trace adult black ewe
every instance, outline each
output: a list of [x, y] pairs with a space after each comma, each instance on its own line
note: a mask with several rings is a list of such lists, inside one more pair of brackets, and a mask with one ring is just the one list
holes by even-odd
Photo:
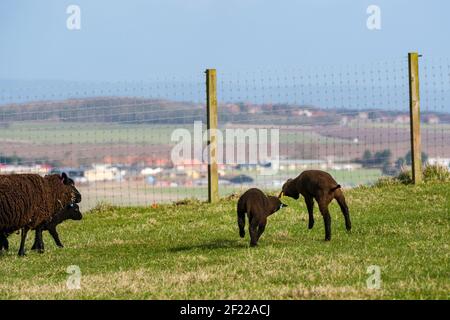
[[264, 232], [268, 216], [274, 213], [283, 207], [287, 207], [277, 197], [273, 196], [266, 196], [260, 189], [253, 188], [246, 191], [239, 199], [237, 205], [237, 213], [239, 232], [241, 238], [245, 237], [245, 214], [246, 212], [249, 220], [250, 246], [256, 246], [259, 239], [263, 232]]
[[75, 187], [73, 181], [64, 173], [61, 175], [50, 175], [43, 177], [36, 174], [20, 174], [4, 175], [0, 176], [0, 233], [4, 235], [15, 231], [21, 229], [21, 241], [18, 255], [22, 257], [25, 253], [25, 242], [27, 234], [30, 229], [35, 229], [44, 222], [48, 221], [62, 209], [71, 204], [81, 202], [81, 195]]
[[319, 205], [319, 209], [323, 217], [325, 226], [325, 240], [327, 241], [331, 240], [331, 219], [328, 208], [329, 203], [334, 199], [336, 199], [344, 216], [346, 228], [349, 232], [351, 229], [351, 224], [348, 207], [340, 185], [335, 181], [331, 175], [326, 172], [318, 170], [306, 170], [300, 174], [296, 179], [288, 179], [286, 183], [282, 186], [282, 191], [279, 196], [280, 198], [284, 195], [295, 199], [299, 199], [299, 194], [304, 196], [309, 216], [309, 221], [308, 228], [311, 229], [314, 224], [313, 210], [314, 204], [314, 198]]

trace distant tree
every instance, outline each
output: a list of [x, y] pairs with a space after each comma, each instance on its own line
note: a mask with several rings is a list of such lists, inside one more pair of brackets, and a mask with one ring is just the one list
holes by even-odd
[[370, 165], [370, 163], [372, 160], [372, 152], [371, 154], [370, 150], [365, 150], [364, 154], [363, 155], [362, 162], [363, 166], [366, 165]]
[[[407, 165], [411, 165], [412, 163], [412, 155], [411, 151], [408, 151], [404, 158]], [[428, 161], [429, 155], [424, 152], [422, 152], [421, 155], [422, 159], [422, 163], [426, 163]]]
[[3, 164], [10, 164], [17, 165], [22, 164], [22, 159], [16, 155], [8, 156], [7, 156], [0, 154], [0, 163]]
[[[401, 157], [397, 159], [395, 164], [397, 168], [400, 168], [406, 165], [409, 166], [413, 165], [412, 164], [412, 155], [411, 151], [408, 151], [404, 157]], [[421, 154], [422, 159], [422, 163], [425, 164], [428, 160], [429, 157], [427, 153], [423, 152]]]
[[368, 113], [368, 117], [370, 120], [374, 120], [380, 118], [382, 115], [383, 114], [379, 111], [369, 111]]
[[374, 158], [374, 162], [379, 165], [389, 165], [392, 154], [392, 152], [388, 149], [384, 149], [386, 150], [380, 151], [375, 153]]
[[392, 152], [388, 149], [384, 149], [386, 150], [375, 152], [377, 153], [373, 154], [368, 150], [365, 151], [361, 160], [359, 160], [363, 167], [369, 168], [374, 167], [389, 167], [391, 162]]
[[401, 168], [405, 166], [406, 165], [406, 161], [404, 157], [401, 157], [397, 159], [395, 163], [395, 167], [397, 168]]

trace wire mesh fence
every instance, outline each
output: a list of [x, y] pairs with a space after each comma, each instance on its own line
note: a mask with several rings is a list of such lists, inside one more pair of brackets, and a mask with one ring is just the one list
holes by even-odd
[[[220, 98], [227, 102], [220, 109], [219, 120], [224, 128], [235, 128], [250, 129], [259, 127], [279, 129], [279, 159], [275, 168], [270, 164], [274, 158], [259, 159], [259, 163], [252, 165], [236, 165], [233, 174], [244, 174], [246, 181], [265, 188], [279, 190], [283, 182], [296, 176], [305, 169], [321, 169], [330, 172], [343, 185], [347, 187], [373, 183], [383, 176], [397, 174], [411, 164], [411, 138], [410, 131], [408, 58], [401, 58], [365, 65], [314, 67], [276, 71], [245, 72], [233, 74], [222, 74]], [[450, 89], [450, 76], [448, 60], [423, 60], [421, 71], [422, 113], [421, 117], [423, 159], [425, 163], [440, 164], [449, 167], [450, 161], [449, 135]]]
[[422, 144], [422, 149], [428, 156], [427, 161], [432, 164], [438, 164], [449, 167], [450, 163], [450, 61], [448, 58], [436, 59], [423, 57], [420, 64], [421, 96], [421, 100]]
[[[179, 127], [191, 130], [191, 124], [195, 121], [205, 122], [204, 105], [204, 80], [201, 74], [197, 78], [159, 79], [137, 83], [126, 83], [66, 84], [34, 85], [12, 93], [3, 91], [0, 112], [0, 172], [4, 174], [32, 172], [42, 174], [55, 173], [65, 171], [74, 179], [83, 195], [83, 208], [90, 208], [100, 202], [122, 205], [150, 205], [157, 202], [169, 201], [191, 197], [203, 197], [204, 192], [193, 184], [194, 178], [204, 177], [206, 172], [202, 163], [186, 162], [185, 166], [191, 168], [190, 172], [174, 168], [170, 159], [170, 152], [172, 147], [171, 132]], [[199, 175], [194, 177], [189, 175], [195, 173]]]
[[[0, 174], [33, 172], [44, 174], [65, 171], [74, 178], [84, 198], [82, 205], [87, 209], [101, 201], [121, 205], [146, 205], [189, 198], [207, 199], [207, 164], [204, 160], [206, 117], [205, 79], [203, 72], [191, 77], [163, 77], [141, 82], [80, 83], [50, 81], [44, 82], [2, 81], [0, 92]], [[223, 134], [222, 147], [225, 161], [219, 162], [219, 190], [223, 196], [253, 185], [268, 190], [279, 190], [284, 181], [299, 174], [302, 170], [315, 168], [328, 171], [345, 187], [372, 183], [382, 176], [395, 174], [410, 163], [409, 97], [408, 92], [408, 62], [406, 57], [364, 65], [330, 66], [312, 66], [298, 69], [245, 71], [234, 73], [218, 71], [219, 129]], [[420, 63], [422, 140], [425, 161], [450, 166], [450, 63], [448, 59], [435, 60], [423, 58]], [[197, 142], [201, 149], [200, 153], [193, 150], [174, 163], [172, 153], [179, 141], [180, 128], [189, 136], [191, 150]]]

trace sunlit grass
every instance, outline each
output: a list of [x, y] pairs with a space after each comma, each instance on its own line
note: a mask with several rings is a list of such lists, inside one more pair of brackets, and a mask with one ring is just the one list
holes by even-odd
[[[162, 205], [144, 208], [120, 208], [104, 205], [86, 213], [82, 221], [69, 221], [60, 226], [61, 238], [66, 247], [62, 249], [56, 248], [49, 236], [45, 233], [46, 253], [40, 254], [29, 251], [25, 258], [18, 258], [16, 254], [19, 239], [17, 235], [10, 236], [11, 250], [0, 257], [0, 297], [27, 299], [64, 299], [68, 298], [93, 299], [123, 298], [128, 299], [325, 299], [394, 299], [450, 299], [450, 242], [450, 184], [430, 183], [418, 186], [395, 185], [380, 187], [362, 187], [345, 191], [354, 229], [349, 233], [345, 230], [343, 217], [335, 203], [331, 205], [333, 238], [331, 242], [324, 242], [324, 229], [320, 214], [315, 206], [316, 226], [311, 230], [307, 230], [307, 215], [304, 203], [288, 198], [282, 200], [290, 206], [270, 217], [266, 230], [256, 248], [249, 248], [248, 231], [245, 239], [239, 238], [236, 221], [236, 200], [223, 200], [217, 204], [207, 204], [200, 201], [187, 201], [182, 205]], [[66, 270], [69, 265], [78, 265], [82, 271], [81, 290], [67, 290], [66, 283], [68, 276]], [[381, 269], [381, 289], [367, 289], [367, 267], [377, 264]], [[31, 235], [26, 247], [31, 248]]]

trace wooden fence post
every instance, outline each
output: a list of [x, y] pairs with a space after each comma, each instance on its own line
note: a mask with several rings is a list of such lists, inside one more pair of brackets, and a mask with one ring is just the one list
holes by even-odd
[[207, 118], [208, 140], [208, 165], [208, 201], [211, 203], [217, 202], [219, 199], [218, 176], [217, 155], [217, 134], [216, 132], [218, 124], [217, 107], [217, 84], [216, 69], [206, 69], [206, 87], [207, 109]]
[[415, 52], [408, 54], [409, 82], [410, 110], [410, 121], [411, 143], [412, 173], [413, 183], [416, 184], [422, 182], [422, 170], [421, 147], [420, 120], [420, 106], [419, 83], [419, 54]]

